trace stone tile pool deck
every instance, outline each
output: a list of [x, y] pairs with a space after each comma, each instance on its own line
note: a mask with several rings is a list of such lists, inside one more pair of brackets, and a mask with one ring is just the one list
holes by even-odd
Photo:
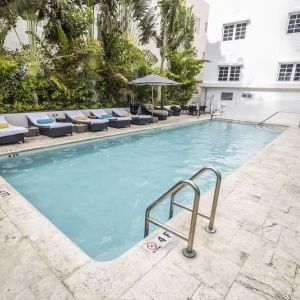
[[[145, 243], [154, 239], [161, 231], [157, 231], [115, 260], [107, 262], [95, 262], [87, 256], [4, 180], [0, 177], [0, 186], [11, 194], [0, 198], [0, 299], [137, 299], [191, 300], [202, 299], [300, 299], [300, 128], [288, 128], [285, 132], [251, 158], [237, 170], [223, 180], [215, 225], [217, 229], [216, 234], [209, 234], [204, 231], [207, 222], [199, 217], [198, 221], [194, 246], [198, 256], [192, 259], [185, 258], [180, 252], [187, 244], [174, 236], [166, 246], [155, 253], [145, 250]], [[59, 141], [43, 138], [31, 142], [26, 145], [6, 146], [2, 153], [17, 152], [22, 150], [17, 146], [34, 148], [40, 145], [48, 146]], [[183, 212], [170, 221], [171, 225], [182, 231], [187, 232], [190, 219], [189, 212]], [[200, 211], [207, 212], [211, 204], [213, 193], [209, 192], [201, 198]], [[195, 121], [197, 119], [185, 117], [152, 126], [162, 126]], [[77, 135], [69, 139], [79, 139], [84, 135]]]

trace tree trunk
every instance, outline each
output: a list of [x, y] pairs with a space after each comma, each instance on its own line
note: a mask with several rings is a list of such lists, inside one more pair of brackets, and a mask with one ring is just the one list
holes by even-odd
[[[161, 73], [164, 69], [165, 61], [166, 61], [167, 49], [167, 43], [168, 39], [167, 30], [167, 26], [164, 26], [163, 37], [162, 41], [163, 39], [162, 47], [160, 52], [161, 56], [161, 60], [160, 71]], [[162, 93], [162, 88], [163, 87], [159, 86], [157, 92], [157, 102], [161, 103]]]

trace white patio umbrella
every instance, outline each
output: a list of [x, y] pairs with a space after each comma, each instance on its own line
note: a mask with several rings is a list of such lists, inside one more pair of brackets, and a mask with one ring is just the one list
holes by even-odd
[[152, 87], [152, 100], [153, 110], [154, 108], [154, 86], [172, 86], [179, 85], [181, 84], [177, 82], [164, 77], [159, 76], [155, 74], [151, 74], [141, 78], [128, 82], [128, 84], [133, 85], [139, 86], [148, 85]]

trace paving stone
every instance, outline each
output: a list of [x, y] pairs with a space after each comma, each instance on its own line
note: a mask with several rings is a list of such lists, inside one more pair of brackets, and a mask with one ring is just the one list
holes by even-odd
[[18, 230], [11, 222], [8, 218], [3, 218], [5, 219], [0, 220], [0, 254], [4, 251], [8, 251], [12, 248], [14, 248], [19, 241], [23, 239], [22, 235]]
[[299, 300], [300, 298], [300, 267], [299, 265], [296, 272], [295, 279], [293, 289], [292, 300]]
[[150, 297], [145, 291], [138, 287], [136, 287], [131, 289], [123, 295], [121, 296], [120, 300], [152, 300], [155, 298]]
[[290, 299], [295, 275], [296, 265], [282, 258], [274, 258], [274, 246], [271, 244], [267, 244], [261, 248], [257, 248], [257, 250], [251, 253], [250, 257], [247, 260], [242, 268], [240, 273], [237, 278], [237, 282], [248, 289], [260, 291], [261, 294], [268, 299]]
[[0, 220], [1, 220], [6, 217], [6, 215], [2, 209], [0, 207]]
[[233, 239], [228, 246], [228, 251], [234, 250], [238, 250], [249, 254], [254, 250], [257, 248], [262, 247], [266, 242], [261, 237], [250, 232], [242, 229], [240, 229], [234, 237]]
[[296, 207], [291, 207], [287, 213], [277, 209], [271, 209], [268, 217], [272, 223], [273, 222], [282, 225], [282, 226], [292, 230], [300, 231], [300, 221], [299, 223], [300, 215], [300, 208]]
[[115, 260], [106, 262], [99, 263], [91, 261], [75, 271], [67, 278], [64, 280], [64, 284], [71, 290], [76, 299], [105, 299], [109, 297], [113, 299], [118, 299], [136, 282], [144, 275], [142, 265], [140, 264], [135, 264], [134, 260], [130, 260], [132, 259], [122, 256]]
[[192, 297], [191, 300], [223, 300], [224, 298], [224, 296], [218, 293], [214, 290], [205, 284], [203, 283], [201, 283], [201, 284]]
[[275, 256], [282, 257], [292, 262], [297, 263], [299, 264], [300, 260], [300, 232], [288, 229], [283, 229], [275, 252]]
[[10, 295], [11, 299], [18, 296], [22, 291], [41, 280], [42, 278], [51, 273], [48, 267], [40, 258], [34, 251], [32, 247], [24, 239], [15, 244], [13, 251], [11, 247], [0, 252], [0, 299], [5, 299], [6, 295]]
[[280, 235], [283, 229], [283, 226], [275, 222], [271, 219], [267, 218], [264, 224], [263, 223], [262, 233], [262, 237], [269, 240], [274, 242], [278, 242]]
[[157, 267], [145, 275], [142, 279], [138, 281], [132, 289], [138, 288], [139, 291], [143, 291], [142, 296], [145, 293], [153, 299], [158, 300], [162, 300], [169, 299], [176, 300], [187, 299], [192, 296], [200, 284], [200, 281], [191, 275], [187, 273], [169, 261], [164, 261], [156, 266]]
[[47, 263], [59, 278], [64, 279], [75, 270], [82, 266], [91, 260], [90, 258], [70, 240], [63, 234], [59, 230], [58, 232], [48, 238], [49, 239], [38, 240], [33, 243], [35, 248], [37, 252]]
[[54, 274], [50, 273], [50, 274], [44, 277], [36, 283], [35, 283], [29, 287], [35, 297], [38, 299], [57, 300], [55, 299], [64, 300], [74, 299], [73, 297], [65, 287], [58, 279]]
[[8, 290], [4, 295], [3, 293], [4, 297], [3, 299], [8, 300], [25, 300], [23, 299], [30, 300], [37, 300], [37, 299], [29, 288], [27, 288], [23, 290], [16, 294], [14, 290]]
[[261, 295], [259, 291], [253, 290], [250, 289], [245, 287], [240, 284], [235, 282], [231, 288], [225, 299], [226, 300], [265, 300], [266, 298]]
[[221, 203], [219, 210], [224, 214], [226, 214], [235, 220], [240, 221], [245, 221], [245, 220], [254, 224], [261, 225], [264, 223], [268, 215], [270, 208], [250, 200], [245, 199], [241, 199], [237, 196], [233, 197], [232, 198], [230, 194], [223, 203]]
[[239, 270], [239, 267], [233, 263], [214, 253], [206, 248], [202, 247], [203, 248], [197, 247], [197, 251], [198, 255], [192, 259], [185, 258], [178, 249], [173, 250], [167, 257], [172, 261], [179, 267], [195, 277], [212, 288], [219, 293], [223, 295], [227, 293], [235, 278]]

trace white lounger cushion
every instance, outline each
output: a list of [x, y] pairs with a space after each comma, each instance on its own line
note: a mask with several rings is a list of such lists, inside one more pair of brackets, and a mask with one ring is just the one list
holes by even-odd
[[38, 127], [51, 128], [59, 128], [72, 126], [72, 124], [70, 123], [59, 123], [55, 121], [52, 122], [54, 123], [44, 124], [37, 124], [38, 120], [47, 119], [52, 119], [46, 113], [42, 112], [38, 113], [30, 113], [26, 114], [26, 115], [34, 125]]
[[103, 124], [107, 123], [110, 121], [103, 119], [94, 119], [80, 120], [76, 120], [76, 117], [86, 117], [82, 112], [78, 111], [68, 111], [64, 113], [75, 122], [79, 123], [88, 124], [102, 123]]
[[28, 132], [28, 130], [24, 127], [10, 125], [6, 120], [5, 117], [1, 116], [0, 117], [0, 123], [4, 123], [8, 124], [8, 128], [4, 128], [0, 129], [0, 137], [11, 136], [11, 135], [24, 134]]
[[[93, 109], [95, 110], [91, 110], [91, 112], [94, 116], [99, 117], [104, 116], [109, 114], [105, 111], [101, 109]], [[112, 117], [107, 119], [115, 120], [116, 120], [116, 119], [121, 121], [122, 120], [126, 120], [130, 121], [133, 119], [130, 117]]]
[[[112, 110], [116, 115], [122, 116], [124, 113], [128, 113], [128, 112], [121, 108], [117, 108]], [[135, 118], [135, 119], [139, 118], [137, 119], [144, 118], [151, 118], [151, 116], [147, 115], [133, 115], [129, 116], [133, 119]]]

